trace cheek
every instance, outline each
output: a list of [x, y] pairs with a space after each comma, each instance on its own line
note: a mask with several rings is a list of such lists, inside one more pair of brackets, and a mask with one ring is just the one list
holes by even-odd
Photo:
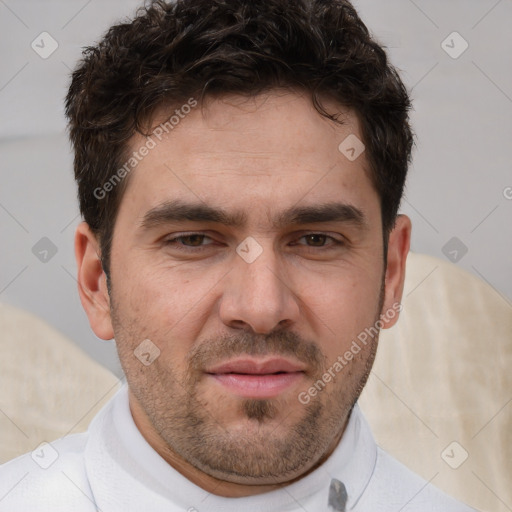
[[310, 321], [315, 322], [318, 327], [317, 338], [322, 345], [322, 350], [329, 361], [333, 361], [348, 350], [353, 340], [367, 328], [375, 324], [379, 314], [378, 310], [381, 284], [380, 276], [369, 270], [365, 272], [341, 272], [331, 277], [328, 285], [324, 286], [321, 294], [317, 288], [309, 286], [307, 296], [303, 299], [311, 310]]
[[132, 271], [117, 272], [116, 281], [116, 302], [120, 315], [132, 326], [138, 337], [151, 339], [161, 351], [163, 356], [177, 357], [181, 353], [186, 354], [194, 341], [198, 336], [212, 306], [211, 302], [215, 291], [215, 285], [222, 279], [222, 273], [205, 272], [199, 277], [197, 273], [193, 275], [182, 266], [168, 267], [152, 267], [141, 264]]

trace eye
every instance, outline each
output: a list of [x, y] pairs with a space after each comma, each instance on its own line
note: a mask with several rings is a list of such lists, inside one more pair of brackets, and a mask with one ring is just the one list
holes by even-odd
[[204, 244], [203, 242], [206, 240], [213, 240], [206, 235], [202, 233], [191, 233], [189, 234], [183, 234], [166, 239], [164, 243], [167, 246], [175, 247], [176, 249], [180, 249], [187, 250], [187, 248], [198, 248], [207, 246], [212, 244]]
[[[192, 252], [196, 252], [200, 250], [205, 249], [215, 244], [213, 239], [203, 233], [183, 233], [164, 240], [164, 245], [177, 250]], [[323, 233], [309, 233], [300, 237], [290, 245], [301, 246], [312, 249], [318, 248], [331, 249], [345, 245], [345, 241]]]
[[344, 242], [326, 234], [320, 233], [312, 233], [301, 236], [298, 240], [305, 240], [307, 244], [296, 244], [299, 245], [305, 245], [308, 247], [327, 247], [340, 246], [344, 245]]

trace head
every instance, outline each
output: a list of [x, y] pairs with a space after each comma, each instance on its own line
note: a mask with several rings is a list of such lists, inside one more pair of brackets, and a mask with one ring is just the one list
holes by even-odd
[[[142, 433], [161, 455], [193, 479], [195, 472], [250, 493], [300, 477], [326, 457], [338, 442], [351, 410], [364, 385], [375, 356], [379, 329], [396, 322], [410, 235], [410, 222], [398, 213], [413, 141], [408, 121], [409, 98], [397, 74], [348, 1], [272, 0], [246, 2], [231, 0], [186, 0], [167, 4], [157, 1], [139, 12], [133, 21], [112, 27], [98, 45], [87, 49], [73, 77], [65, 105], [75, 154], [75, 172], [84, 222], [77, 228], [76, 243], [80, 296], [95, 333], [104, 340], [114, 337], [130, 389], [131, 411]], [[361, 333], [373, 328], [362, 342]]]

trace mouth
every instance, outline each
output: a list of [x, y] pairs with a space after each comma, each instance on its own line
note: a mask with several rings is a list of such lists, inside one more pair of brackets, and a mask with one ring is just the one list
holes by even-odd
[[252, 358], [241, 358], [226, 362], [208, 369], [205, 373], [226, 390], [233, 394], [246, 398], [257, 398], [261, 399], [276, 397], [295, 385], [305, 377], [305, 365], [283, 358], [256, 359]]

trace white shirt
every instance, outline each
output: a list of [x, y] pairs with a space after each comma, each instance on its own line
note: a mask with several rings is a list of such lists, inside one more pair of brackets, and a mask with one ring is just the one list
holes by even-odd
[[359, 512], [469, 512], [474, 510], [446, 495], [409, 470], [378, 447], [358, 406], [354, 407], [342, 439], [330, 457], [318, 468], [297, 482], [275, 491], [244, 498], [225, 498], [207, 492], [190, 481], [161, 458], [141, 435], [132, 418], [128, 402], [128, 390], [126, 384], [99, 413], [92, 422], [87, 433], [71, 435], [0, 466], [0, 512], [13, 512], [63, 511], [70, 512], [146, 512], [325, 512], [334, 510], [328, 506], [329, 489], [334, 478], [344, 484], [348, 497], [345, 510]]

